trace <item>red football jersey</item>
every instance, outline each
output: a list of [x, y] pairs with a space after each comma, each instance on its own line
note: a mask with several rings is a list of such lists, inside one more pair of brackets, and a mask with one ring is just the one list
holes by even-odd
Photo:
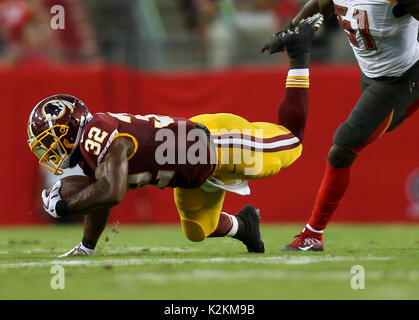
[[[198, 128], [195, 123], [187, 119], [156, 115], [140, 115], [104, 113], [96, 113], [83, 130], [79, 145], [85, 163], [94, 171], [103, 159], [113, 140], [121, 136], [129, 137], [134, 143], [135, 149], [128, 157], [128, 188], [131, 189], [150, 184], [160, 188], [169, 187], [195, 188], [201, 185], [210, 175], [212, 168], [210, 157], [210, 144], [205, 131]], [[201, 154], [198, 161], [196, 155], [197, 150], [205, 150], [206, 154]]]

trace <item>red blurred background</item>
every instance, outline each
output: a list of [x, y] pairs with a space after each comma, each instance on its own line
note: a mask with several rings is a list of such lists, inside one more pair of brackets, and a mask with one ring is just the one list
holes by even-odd
[[[52, 220], [40, 211], [40, 193], [46, 180], [26, 143], [26, 129], [29, 113], [38, 101], [47, 96], [58, 93], [74, 94], [88, 105], [92, 113], [104, 111], [140, 114], [156, 113], [185, 117], [202, 113], [231, 112], [253, 121], [276, 121], [278, 104], [283, 94], [287, 67], [287, 55], [261, 56], [258, 49], [267, 37], [286, 26], [304, 2], [295, 0], [125, 0], [0, 0], [0, 49], [1, 145], [0, 170], [2, 181], [0, 185], [1, 205], [0, 224], [48, 223]], [[303, 154], [298, 161], [275, 177], [250, 183], [252, 194], [246, 197], [230, 194], [226, 198], [224, 211], [236, 213], [247, 203], [260, 207], [264, 222], [307, 221], [322, 176], [333, 134], [338, 125], [346, 118], [360, 94], [359, 71], [344, 34], [338, 32], [337, 19], [329, 19], [317, 34], [313, 47], [312, 58], [314, 65], [311, 70], [310, 109]], [[333, 221], [350, 221], [354, 222], [419, 221], [419, 142], [417, 138], [419, 119], [416, 114], [402, 126], [364, 150], [354, 167], [352, 183]], [[178, 217], [170, 189], [161, 190], [145, 187], [128, 193], [122, 204], [114, 209], [112, 220], [124, 223], [155, 223], [178, 222]], [[56, 13], [50, 11], [54, 5], [60, 5], [65, 15], [65, 29], [53, 29], [50, 24]]]
[[[26, 129], [29, 113], [37, 102], [47, 96], [57, 93], [74, 94], [87, 104], [92, 113], [101, 111], [124, 112], [139, 114], [160, 114], [187, 117], [202, 113], [231, 112], [242, 116], [251, 121], [276, 121], [278, 104], [285, 90], [286, 67], [238, 67], [215, 71], [183, 72], [149, 72], [108, 64], [94, 66], [68, 65], [46, 66], [24, 65], [0, 69], [0, 92], [2, 113], [0, 130], [2, 155], [0, 161], [2, 182], [0, 186], [1, 204], [0, 224], [28, 224], [45, 222], [44, 216], [39, 209], [39, 165], [26, 144]], [[248, 203], [260, 208], [263, 222], [307, 221], [322, 176], [333, 134], [338, 125], [346, 118], [360, 94], [359, 81], [360, 73], [356, 65], [326, 65], [318, 64], [311, 67], [310, 108], [303, 154], [294, 164], [274, 177], [249, 183], [253, 194], [245, 197], [232, 194], [227, 194], [224, 211], [235, 213]], [[386, 134], [377, 142], [365, 149], [354, 166], [352, 183], [333, 221], [367, 222], [419, 221], [419, 141], [417, 137], [419, 118], [416, 114], [394, 132]], [[113, 210], [112, 220], [122, 223], [170, 223], [179, 221], [171, 189], [158, 190], [150, 186], [128, 192], [122, 203]]]

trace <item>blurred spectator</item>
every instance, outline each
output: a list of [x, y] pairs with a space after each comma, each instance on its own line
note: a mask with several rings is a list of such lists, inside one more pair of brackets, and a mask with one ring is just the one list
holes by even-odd
[[[105, 61], [135, 66], [138, 60], [143, 60], [146, 64], [151, 63], [148, 58], [149, 54], [148, 49], [143, 47], [144, 44], [141, 37], [144, 33], [147, 36], [149, 32], [147, 22], [154, 19], [153, 12], [142, 12], [143, 7], [149, 8], [150, 3], [153, 7], [155, 0], [90, 0], [88, 1], [83, 1], [83, 6], [89, 15], [89, 21], [95, 31], [95, 38], [102, 58]], [[152, 58], [159, 56], [159, 52], [150, 52]], [[154, 40], [146, 39], [146, 45]], [[176, 0], [168, 0], [174, 2]]]
[[199, 29], [200, 25], [199, 21], [200, 19], [200, 5], [199, 1], [195, 0], [181, 0], [182, 12], [183, 10], [185, 25], [188, 30], [194, 30]]
[[232, 1], [237, 9], [242, 10], [262, 11], [271, 10], [277, 0], [232, 0]]
[[[245, 64], [284, 62], [283, 56], [268, 57], [259, 55], [259, 46], [273, 33], [285, 28], [306, 0], [116, 0], [0, 0], [0, 65], [11, 65], [25, 63], [35, 64], [57, 62], [79, 62], [105, 61], [150, 69], [203, 68], [219, 68]], [[316, 36], [312, 56], [313, 60], [353, 61], [353, 55], [347, 56], [344, 38], [334, 32], [338, 28], [337, 19], [328, 19]], [[61, 5], [65, 11], [65, 29], [52, 30], [50, 23], [55, 14], [50, 12], [54, 5]], [[342, 49], [342, 53], [331, 55]]]
[[217, 4], [217, 0], [180, 0], [180, 6], [183, 18], [183, 23], [185, 28], [189, 34], [189, 39], [188, 43], [190, 48], [189, 52], [193, 52], [194, 56], [189, 58], [191, 61], [194, 57], [195, 65], [205, 67], [209, 58], [208, 53], [209, 53], [208, 42], [209, 31], [211, 22], [216, 16], [218, 12]]
[[49, 27], [49, 19], [44, 9], [39, 2], [32, 0], [0, 0], [0, 23], [5, 49], [0, 59], [2, 64], [13, 64], [17, 62], [27, 61], [38, 62], [44, 62], [48, 59], [49, 47], [52, 43], [51, 38], [51, 31]]
[[54, 44], [55, 58], [58, 60], [76, 62], [85, 62], [98, 61], [100, 60], [97, 47], [96, 40], [83, 6], [81, 0], [42, 0], [45, 12], [49, 12], [54, 5], [60, 5], [64, 7], [65, 11], [65, 29], [53, 30], [54, 39]]
[[237, 35], [236, 12], [231, 0], [218, 0], [214, 2], [215, 13], [208, 25], [207, 38], [208, 60], [206, 65], [211, 68], [222, 68], [229, 67], [234, 62], [236, 45], [238, 39]]
[[214, 17], [218, 10], [217, 7], [217, 0], [180, 0], [184, 17], [185, 27], [189, 30], [200, 35], [204, 34], [207, 25], [210, 20]]
[[[0, 63], [8, 65], [27, 63], [47, 63], [52, 61], [59, 62], [76, 62], [98, 60], [96, 44], [92, 31], [87, 20], [80, 0], [0, 0], [0, 27], [5, 47], [0, 58]], [[52, 30], [50, 23], [52, 16], [50, 12], [52, 6], [59, 5], [64, 6], [65, 14], [65, 22], [64, 29]]]

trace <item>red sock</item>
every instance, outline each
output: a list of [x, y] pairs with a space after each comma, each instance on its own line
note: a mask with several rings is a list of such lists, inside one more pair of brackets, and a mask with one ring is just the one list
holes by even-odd
[[317, 195], [314, 207], [308, 224], [304, 230], [304, 234], [322, 239], [322, 232], [326, 227], [336, 209], [345, 193], [349, 184], [351, 173], [351, 167], [345, 168], [334, 168], [328, 162], [327, 164], [326, 171]]

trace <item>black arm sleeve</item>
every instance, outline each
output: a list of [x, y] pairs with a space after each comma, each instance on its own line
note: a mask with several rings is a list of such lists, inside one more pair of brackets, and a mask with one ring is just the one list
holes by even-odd
[[408, 5], [414, 4], [418, 4], [419, 2], [419, 0], [397, 0], [397, 4], [394, 6], [392, 11], [394, 16], [397, 17], [401, 17], [407, 14], [407, 11], [405, 10]]

